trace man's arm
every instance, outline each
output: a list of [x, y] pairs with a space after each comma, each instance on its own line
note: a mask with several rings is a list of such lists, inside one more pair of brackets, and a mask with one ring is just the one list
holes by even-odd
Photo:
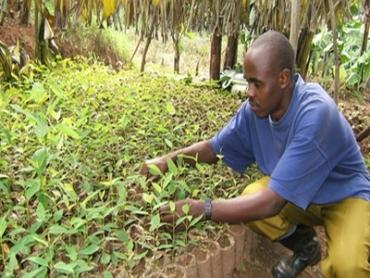
[[[267, 188], [256, 193], [225, 200], [214, 200], [212, 203], [212, 211], [211, 220], [218, 222], [235, 223], [248, 222], [273, 216], [279, 213], [286, 203], [287, 202], [271, 189]], [[176, 216], [175, 216], [169, 212], [169, 207], [167, 206], [161, 208], [161, 221], [172, 223], [174, 219], [182, 215], [183, 215], [182, 208], [185, 204], [189, 204], [190, 208], [190, 215], [197, 217], [205, 214], [204, 201], [190, 199], [176, 202]]]
[[146, 176], [148, 175], [149, 171], [148, 165], [156, 165], [164, 174], [167, 170], [167, 160], [169, 159], [175, 161], [179, 155], [183, 155], [196, 158], [198, 160], [191, 159], [184, 157], [184, 161], [188, 164], [193, 165], [197, 162], [201, 162], [211, 164], [216, 163], [218, 159], [216, 155], [213, 151], [210, 140], [206, 140], [194, 144], [188, 147], [183, 148], [160, 157], [149, 160], [146, 161], [143, 166], [140, 173]]

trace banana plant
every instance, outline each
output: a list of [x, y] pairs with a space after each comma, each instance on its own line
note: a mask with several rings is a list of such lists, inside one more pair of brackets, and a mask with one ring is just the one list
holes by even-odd
[[6, 45], [0, 41], [0, 63], [2, 67], [4, 75], [4, 78], [9, 81], [10, 79], [11, 81], [13, 74], [12, 76], [13, 68], [12, 61], [12, 57], [11, 53]]
[[7, 47], [4, 43], [0, 41], [0, 64], [3, 70], [4, 79], [8, 81], [13, 80], [17, 80], [24, 72], [29, 60], [29, 58], [24, 49], [20, 45], [18, 40], [16, 46]]
[[0, 7], [0, 26], [3, 25], [5, 18], [6, 13], [7, 15], [7, 10], [8, 0], [3, 0]]

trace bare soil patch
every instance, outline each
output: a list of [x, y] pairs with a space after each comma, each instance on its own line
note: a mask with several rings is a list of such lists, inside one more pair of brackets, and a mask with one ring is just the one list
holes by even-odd
[[6, 44], [7, 46], [11, 46], [16, 45], [19, 41], [20, 46], [25, 49], [28, 55], [32, 58], [34, 57], [35, 49], [35, 31], [33, 25], [30, 24], [26, 25], [19, 24], [18, 20], [12, 19], [6, 19], [3, 25], [0, 26], [0, 40]]

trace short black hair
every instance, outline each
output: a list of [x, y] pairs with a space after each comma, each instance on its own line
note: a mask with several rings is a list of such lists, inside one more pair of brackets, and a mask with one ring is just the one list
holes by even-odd
[[285, 69], [289, 69], [293, 75], [294, 69], [294, 52], [292, 47], [289, 41], [282, 33], [272, 30], [270, 30], [260, 36], [252, 43], [251, 48], [258, 48], [262, 47], [269, 51], [270, 56], [271, 55], [274, 65], [279, 71]]

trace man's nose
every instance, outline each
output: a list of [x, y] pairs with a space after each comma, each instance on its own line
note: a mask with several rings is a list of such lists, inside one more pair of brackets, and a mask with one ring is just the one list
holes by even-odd
[[247, 94], [249, 98], [253, 99], [255, 96], [255, 91], [252, 87], [251, 89], [252, 86], [248, 86], [247, 90]]

